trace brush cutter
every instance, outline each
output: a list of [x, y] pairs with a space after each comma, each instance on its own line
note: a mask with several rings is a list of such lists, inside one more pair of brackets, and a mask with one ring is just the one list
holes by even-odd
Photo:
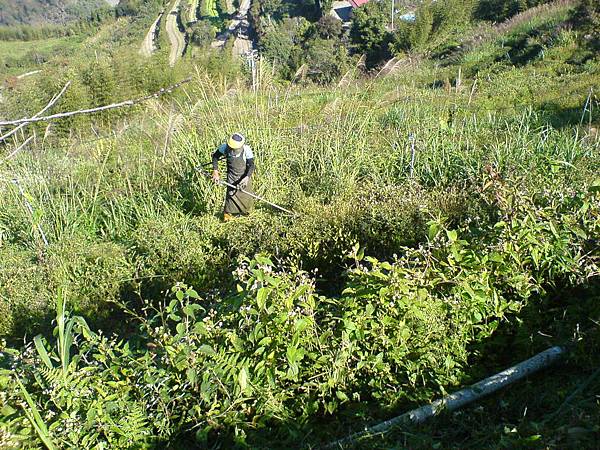
[[[251, 197], [257, 200], [264, 202], [272, 207], [291, 215], [296, 215], [296, 213], [284, 208], [257, 195], [253, 193], [247, 191], [239, 187], [222, 180], [220, 180], [216, 183], [222, 186], [242, 192]], [[206, 171], [203, 167], [208, 166], [208, 164], [198, 166], [194, 169], [203, 175], [208, 178], [212, 178], [211, 174]]]

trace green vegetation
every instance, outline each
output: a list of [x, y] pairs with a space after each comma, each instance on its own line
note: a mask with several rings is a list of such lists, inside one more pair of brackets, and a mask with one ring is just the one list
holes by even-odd
[[54, 58], [71, 56], [81, 49], [82, 39], [79, 37], [65, 37], [61, 38], [49, 38], [39, 41], [0, 41], [0, 66], [4, 69], [3, 74], [8, 75], [21, 73], [31, 68], [45, 63]]
[[86, 18], [102, 9], [108, 9], [108, 3], [102, 0], [0, 0], [0, 26], [7, 25], [32, 24], [57, 23], [63, 24], [67, 22], [82, 18]]
[[210, 18], [213, 17], [219, 17], [219, 12], [217, 8], [217, 5], [216, 0], [201, 0], [201, 5], [200, 9], [201, 13], [201, 17], [205, 18], [206, 17]]
[[[81, 53], [62, 66], [51, 59], [40, 76], [12, 80], [2, 92], [1, 117], [21, 117], [37, 113], [68, 79], [73, 83], [52, 111], [67, 111], [141, 96], [193, 74], [193, 81], [167, 97], [132, 108], [29, 126], [2, 146], [2, 159], [34, 132], [36, 139], [9, 160], [0, 159], [0, 389], [0, 442], [10, 448], [289, 448], [318, 446], [462, 387], [552, 345], [571, 343], [572, 353], [565, 366], [484, 402], [480, 408], [438, 418], [439, 422], [367, 438], [357, 448], [496, 448], [592, 446], [599, 436], [598, 379], [565, 402], [600, 364], [600, 157], [598, 89], [600, 66], [590, 26], [582, 15], [593, 3], [548, 5], [525, 21], [523, 14], [500, 26], [465, 24], [463, 31], [441, 24], [438, 6], [428, 4], [430, 15], [387, 35], [392, 53], [401, 35], [415, 40], [421, 56], [392, 76], [331, 85], [352, 66], [340, 24], [326, 17], [283, 17], [291, 2], [262, 2], [259, 8], [276, 8], [259, 42], [281, 72], [262, 62], [257, 93], [250, 90], [239, 62], [206, 51], [165, 71], [164, 49], [148, 60], [112, 45], [127, 40], [130, 23], [142, 29], [151, 17], [128, 16], [103, 23], [100, 35], [85, 37]], [[223, 192], [193, 168], [208, 162], [213, 149], [233, 130], [244, 132], [257, 155], [256, 193], [297, 212], [289, 217], [260, 204], [252, 214], [224, 224], [220, 219]], [[355, 26], [372, 29], [361, 44], [375, 56], [381, 49], [368, 8]], [[303, 63], [313, 84], [280, 86]], [[202, 45], [209, 43], [210, 22], [198, 21]]]
[[505, 20], [530, 8], [546, 3], [550, 3], [550, 0], [481, 0], [475, 13], [477, 17], [488, 20], [497, 22]]

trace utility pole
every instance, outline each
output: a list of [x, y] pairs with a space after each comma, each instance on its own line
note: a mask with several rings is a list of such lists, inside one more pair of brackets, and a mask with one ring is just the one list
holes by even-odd
[[253, 92], [256, 93], [258, 86], [258, 70], [256, 62], [256, 58], [258, 57], [258, 50], [250, 50], [245, 55], [247, 64], [251, 72], [252, 80], [252, 84]]

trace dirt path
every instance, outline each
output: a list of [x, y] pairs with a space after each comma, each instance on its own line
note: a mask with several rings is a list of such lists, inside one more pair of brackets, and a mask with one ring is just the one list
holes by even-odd
[[189, 15], [187, 19], [189, 23], [192, 23], [198, 21], [197, 12], [199, 4], [199, 0], [190, 0], [190, 8]]
[[247, 37], [237, 37], [234, 42], [233, 51], [234, 56], [241, 56], [248, 53], [248, 52], [252, 51], [253, 47], [253, 42]]
[[166, 22], [166, 29], [169, 40], [171, 44], [171, 49], [169, 59], [170, 66], [174, 66], [178, 58], [182, 56], [185, 46], [185, 38], [179, 29], [177, 21], [179, 13], [180, 0], [176, 0], [173, 5], [173, 7], [168, 14]]
[[[226, 30], [217, 36], [216, 40], [211, 43], [211, 47], [222, 49], [230, 35], [236, 34], [239, 29], [248, 27], [247, 14], [251, 4], [251, 0], [240, 0], [240, 7], [236, 15]], [[234, 44], [234, 54], [241, 54], [243, 53], [238, 53], [237, 49], [247, 48], [248, 44], [252, 47], [252, 43], [239, 42], [241, 43]], [[245, 41], [249, 40], [245, 37], [235, 39], [237, 43], [238, 40]]]
[[160, 13], [158, 17], [155, 21], [151, 26], [144, 40], [140, 49], [139, 53], [147, 57], [151, 56], [154, 51], [156, 51], [156, 47], [154, 43], [157, 32], [158, 25], [162, 17], [163, 13]]

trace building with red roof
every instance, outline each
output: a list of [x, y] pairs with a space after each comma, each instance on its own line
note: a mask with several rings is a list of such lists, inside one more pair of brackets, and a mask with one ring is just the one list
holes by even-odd
[[351, 20], [352, 10], [366, 4], [370, 0], [338, 0], [332, 2], [332, 8], [330, 14], [334, 17], [340, 20], [344, 23], [348, 28]]
[[349, 2], [353, 8], [356, 8], [361, 6], [369, 2], [369, 0], [349, 0]]

